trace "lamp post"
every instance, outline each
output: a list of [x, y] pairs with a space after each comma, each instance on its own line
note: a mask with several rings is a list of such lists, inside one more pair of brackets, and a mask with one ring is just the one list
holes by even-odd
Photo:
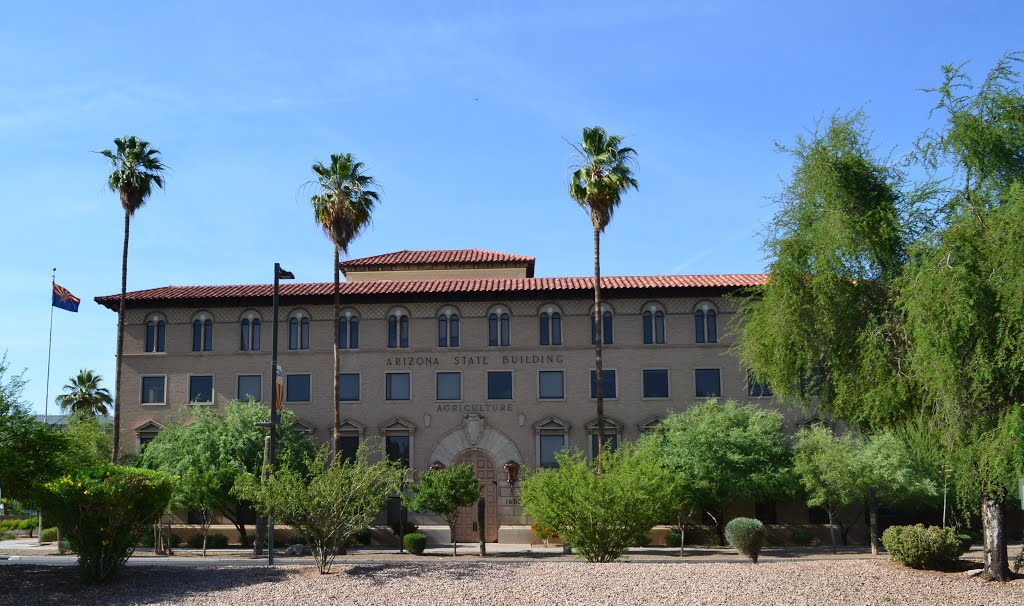
[[[278, 364], [278, 339], [279, 293], [280, 287], [278, 282], [282, 279], [295, 279], [294, 274], [281, 268], [280, 263], [274, 263], [272, 343], [272, 363], [271, 376], [274, 380], [274, 394], [269, 424], [269, 463], [271, 472], [276, 465], [276, 428], [280, 421], [280, 412], [283, 407], [283, 378], [282, 371]], [[274, 566], [274, 518], [272, 512], [268, 516], [268, 565]]]

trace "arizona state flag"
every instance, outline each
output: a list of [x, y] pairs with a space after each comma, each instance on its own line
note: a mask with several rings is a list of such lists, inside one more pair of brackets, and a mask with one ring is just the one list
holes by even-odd
[[72, 312], [78, 312], [80, 299], [72, 294], [66, 289], [53, 282], [52, 306]]

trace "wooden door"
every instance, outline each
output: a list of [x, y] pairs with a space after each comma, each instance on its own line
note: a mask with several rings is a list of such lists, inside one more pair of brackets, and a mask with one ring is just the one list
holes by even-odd
[[[497, 509], [497, 474], [494, 462], [490, 456], [481, 450], [466, 450], [454, 460], [453, 464], [472, 464], [476, 472], [476, 476], [482, 487], [481, 496], [485, 499], [486, 509], [485, 519], [486, 523], [485, 538], [486, 542], [496, 542], [498, 538]], [[479, 542], [478, 515], [477, 503], [473, 505], [460, 509], [456, 524], [456, 541], [461, 542]]]

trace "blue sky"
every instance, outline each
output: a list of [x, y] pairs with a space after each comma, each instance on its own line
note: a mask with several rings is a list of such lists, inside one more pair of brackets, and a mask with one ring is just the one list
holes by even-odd
[[537, 256], [537, 275], [586, 275], [592, 272], [590, 222], [566, 195], [570, 145], [584, 126], [600, 124], [638, 150], [639, 191], [628, 194], [603, 240], [602, 263], [605, 275], [758, 272], [765, 267], [758, 230], [772, 215], [771, 201], [792, 163], [773, 149], [812, 127], [817, 116], [865, 107], [880, 154], [903, 154], [927, 123], [934, 98], [917, 90], [938, 84], [941, 64], [971, 60], [970, 70], [979, 77], [1006, 51], [1024, 47], [1024, 4], [1009, 2], [634, 2], [368, 2], [277, 3], [23, 3], [6, 7], [0, 25], [0, 215], [4, 225], [0, 341], [14, 370], [27, 369], [25, 399], [41, 412], [45, 391], [50, 268], [58, 267], [57, 281], [84, 300], [79, 314], [55, 311], [51, 400], [80, 368], [96, 369], [113, 388], [116, 316], [90, 299], [119, 291], [123, 215], [117, 197], [105, 188], [106, 160], [91, 152], [111, 146], [113, 137], [133, 133], [154, 143], [169, 168], [166, 191], [156, 192], [131, 223], [129, 290], [165, 285], [268, 282], [275, 260], [305, 281], [329, 281], [331, 246], [312, 221], [305, 190], [312, 162], [342, 151], [355, 154], [384, 188], [373, 226], [350, 250], [356, 257], [403, 249], [483, 248]]

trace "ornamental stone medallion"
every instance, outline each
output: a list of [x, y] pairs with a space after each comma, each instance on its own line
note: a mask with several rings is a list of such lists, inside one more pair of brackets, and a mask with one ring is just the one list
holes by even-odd
[[465, 433], [466, 438], [470, 445], [477, 446], [485, 428], [485, 421], [479, 414], [469, 414], [464, 417], [463, 430]]

